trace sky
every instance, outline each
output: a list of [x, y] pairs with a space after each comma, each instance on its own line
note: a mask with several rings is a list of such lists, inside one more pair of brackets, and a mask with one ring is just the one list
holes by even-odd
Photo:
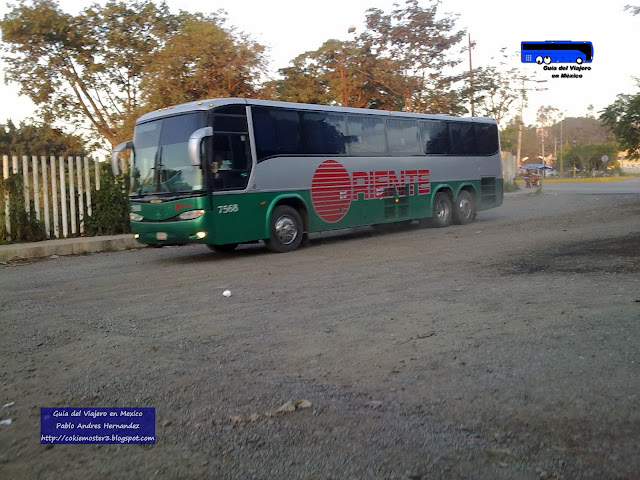
[[[591, 104], [595, 115], [614, 101], [619, 93], [631, 94], [640, 91], [633, 78], [640, 76], [640, 15], [634, 16], [623, 8], [626, 4], [640, 5], [640, 0], [611, 0], [603, 2], [588, 2], [580, 0], [538, 0], [534, 2], [517, 2], [513, 0], [442, 0], [438, 12], [458, 15], [456, 27], [467, 31], [475, 45], [472, 52], [473, 68], [495, 64], [503, 46], [511, 53], [509, 67], [516, 67], [520, 75], [548, 81], [539, 84], [527, 83], [526, 89], [547, 88], [543, 91], [528, 91], [529, 101], [523, 115], [525, 124], [534, 124], [538, 107], [549, 105], [555, 107], [566, 117], [586, 115]], [[228, 26], [233, 26], [269, 48], [271, 76], [276, 77], [278, 68], [286, 67], [293, 58], [306, 51], [318, 49], [327, 39], [349, 40], [352, 36], [347, 32], [350, 26], [356, 26], [356, 33], [364, 31], [365, 10], [374, 7], [389, 13], [398, 0], [325, 0], [321, 2], [308, 2], [300, 0], [237, 0], [231, 1], [167, 0], [170, 9], [176, 13], [180, 10], [209, 13], [223, 8], [228, 14]], [[551, 78], [552, 72], [543, 70], [543, 65], [520, 63], [520, 41], [562, 40], [591, 41], [595, 50], [591, 70], [582, 72], [583, 78]], [[17, 122], [34, 115], [35, 107], [28, 98], [18, 96], [18, 86], [4, 83], [4, 64], [0, 62], [2, 77], [0, 81], [0, 124], [9, 119]], [[89, 4], [85, 0], [58, 0], [63, 12], [77, 13]], [[7, 3], [0, 4], [0, 16], [8, 12]], [[462, 65], [468, 66], [468, 56], [464, 53]], [[430, 5], [426, 0], [419, 0], [422, 5]]]

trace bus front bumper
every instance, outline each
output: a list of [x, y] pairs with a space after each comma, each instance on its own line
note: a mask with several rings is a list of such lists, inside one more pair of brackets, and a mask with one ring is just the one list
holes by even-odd
[[183, 245], [191, 243], [208, 243], [208, 233], [204, 227], [203, 216], [197, 219], [172, 222], [152, 222], [148, 221], [140, 222], [131, 221], [131, 229], [135, 239], [142, 244], [159, 245]]

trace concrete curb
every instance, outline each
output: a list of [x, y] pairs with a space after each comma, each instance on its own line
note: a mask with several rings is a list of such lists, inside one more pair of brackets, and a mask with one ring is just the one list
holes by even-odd
[[142, 247], [130, 234], [119, 235], [61, 239], [21, 244], [0, 245], [0, 261], [8, 261], [48, 257], [54, 255], [62, 256], [112, 251], [118, 251]]

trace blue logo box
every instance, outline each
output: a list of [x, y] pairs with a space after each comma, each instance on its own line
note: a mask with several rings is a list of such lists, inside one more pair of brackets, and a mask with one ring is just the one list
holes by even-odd
[[155, 408], [81, 408], [65, 407], [63, 408], [41, 408], [41, 444], [155, 444]]

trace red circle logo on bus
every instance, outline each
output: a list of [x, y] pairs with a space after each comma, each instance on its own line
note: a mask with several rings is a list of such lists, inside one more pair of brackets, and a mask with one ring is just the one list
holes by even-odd
[[346, 214], [350, 206], [352, 194], [352, 186], [349, 174], [343, 165], [334, 160], [324, 160], [317, 168], [313, 176], [311, 190], [311, 198], [314, 208], [319, 216], [325, 221], [330, 223], [334, 223], [342, 219]]

